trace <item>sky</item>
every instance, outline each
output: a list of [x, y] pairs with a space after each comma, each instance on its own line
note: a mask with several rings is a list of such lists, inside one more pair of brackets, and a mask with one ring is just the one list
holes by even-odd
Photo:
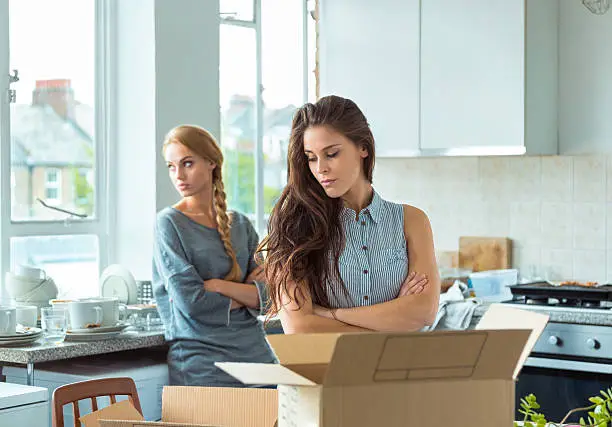
[[[35, 80], [67, 78], [71, 79], [76, 99], [91, 106], [94, 102], [94, 0], [9, 0], [10, 18], [10, 59], [11, 69], [19, 69], [20, 82], [11, 86], [17, 90], [17, 103], [30, 104]], [[269, 107], [281, 107], [289, 104], [298, 105], [303, 104], [302, 69], [302, 37], [301, 0], [262, 0], [262, 56], [264, 100]], [[252, 29], [223, 25], [220, 31], [221, 43], [221, 106], [225, 106], [233, 94], [255, 95], [255, 35]], [[230, 10], [243, 4], [250, 4], [252, 0], [221, 0], [221, 11]]]

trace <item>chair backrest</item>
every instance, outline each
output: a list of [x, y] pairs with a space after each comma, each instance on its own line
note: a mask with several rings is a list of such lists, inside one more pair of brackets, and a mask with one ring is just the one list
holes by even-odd
[[81, 400], [91, 399], [92, 411], [98, 411], [97, 397], [101, 397], [110, 396], [110, 403], [116, 403], [116, 396], [127, 395], [130, 401], [137, 410], [142, 414], [142, 411], [135, 383], [131, 378], [123, 377], [119, 378], [108, 378], [91, 380], [74, 383], [58, 387], [53, 393], [52, 402], [52, 423], [53, 427], [64, 427], [63, 406], [72, 402], [74, 421], [74, 427], [81, 427], [79, 419], [81, 415], [79, 409], [78, 402]]

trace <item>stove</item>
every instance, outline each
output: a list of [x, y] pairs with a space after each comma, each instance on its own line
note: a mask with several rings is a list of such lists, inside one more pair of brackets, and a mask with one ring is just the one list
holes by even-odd
[[[550, 318], [549, 322], [538, 340], [519, 377], [516, 390], [517, 408], [521, 397], [534, 393], [548, 418], [559, 422], [570, 409], [589, 405], [588, 398], [599, 394], [599, 390], [606, 389], [612, 386], [612, 286], [606, 285], [588, 289], [578, 286], [554, 286], [547, 283], [539, 282], [510, 286], [514, 299], [500, 303], [522, 309], [548, 314]], [[576, 421], [586, 414], [578, 414], [569, 421]]]

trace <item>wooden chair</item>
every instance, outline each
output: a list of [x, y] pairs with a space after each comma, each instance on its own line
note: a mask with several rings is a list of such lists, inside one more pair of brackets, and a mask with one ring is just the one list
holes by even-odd
[[94, 411], [98, 410], [97, 397], [101, 397], [110, 396], [110, 403], [116, 403], [116, 396], [121, 395], [127, 395], [130, 401], [137, 410], [142, 414], [142, 411], [136, 387], [134, 381], [131, 378], [123, 377], [119, 378], [108, 378], [84, 381], [65, 385], [59, 387], [54, 391], [52, 399], [52, 427], [64, 427], [64, 423], [63, 406], [72, 402], [74, 421], [74, 427], [81, 427], [79, 419], [81, 415], [79, 411], [78, 401], [82, 400], [91, 399], [92, 409]]

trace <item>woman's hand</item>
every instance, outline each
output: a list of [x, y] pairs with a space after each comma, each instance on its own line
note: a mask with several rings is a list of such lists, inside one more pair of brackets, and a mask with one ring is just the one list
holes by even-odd
[[411, 295], [418, 294], [422, 293], [425, 288], [429, 283], [428, 279], [426, 275], [414, 272], [410, 272], [401, 287], [398, 297], [402, 297], [407, 295]]
[[244, 283], [249, 284], [251, 284], [255, 282], [255, 281], [260, 282], [265, 282], [264, 267], [262, 266], [258, 266], [249, 274]]
[[217, 279], [212, 279], [204, 281], [204, 289], [209, 292], [214, 292], [219, 293], [219, 280]]

